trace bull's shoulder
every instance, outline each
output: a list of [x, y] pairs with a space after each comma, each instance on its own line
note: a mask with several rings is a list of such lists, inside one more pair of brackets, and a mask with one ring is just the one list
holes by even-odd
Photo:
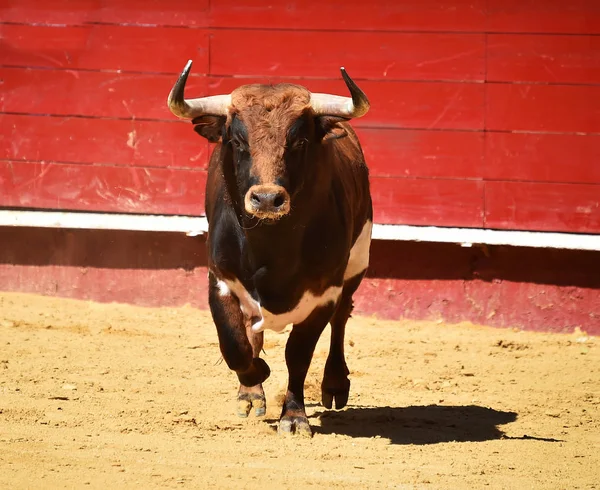
[[342, 212], [344, 226], [351, 236], [351, 246], [357, 240], [366, 222], [372, 220], [373, 216], [368, 167], [359, 141], [356, 134], [348, 123], [341, 123], [347, 133], [347, 137], [335, 141], [333, 164], [334, 172], [331, 190], [338, 207]]
[[235, 212], [229, 204], [222, 200], [214, 203], [208, 220], [209, 224], [208, 235], [208, 266], [214, 270], [220, 270], [227, 273], [227, 272], [238, 275], [241, 268], [241, 258], [244, 247], [245, 236], [236, 218]]

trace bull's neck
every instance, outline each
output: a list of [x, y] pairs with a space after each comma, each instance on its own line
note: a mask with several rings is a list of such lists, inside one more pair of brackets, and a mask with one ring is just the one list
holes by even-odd
[[266, 224], [260, 223], [256, 225], [247, 227], [245, 233], [247, 250], [250, 261], [254, 268], [268, 267], [270, 269], [291, 266], [294, 258], [300, 253], [300, 248], [303, 241], [304, 228], [302, 224], [293, 222], [292, 217], [288, 217], [279, 222], [272, 224]]
[[259, 223], [254, 225], [250, 224], [244, 226], [248, 256], [252, 269], [266, 268], [270, 274], [292, 276], [298, 273], [301, 267], [302, 247], [306, 245], [306, 240], [305, 236], [309, 227], [314, 225], [327, 207], [327, 195], [319, 195], [323, 193], [315, 193], [313, 187], [313, 192], [293, 204], [291, 214], [272, 224]]
[[261, 268], [277, 276], [293, 277], [300, 272], [303, 246], [306, 246], [305, 236], [309, 228], [322, 221], [323, 215], [331, 204], [332, 186], [332, 166], [327, 164], [327, 154], [331, 149], [322, 149], [314, 157], [316, 161], [312, 163], [312, 170], [307, 172], [304, 176], [304, 183], [292, 198], [291, 210], [289, 214], [273, 224], [259, 223], [244, 223], [243, 219], [241, 224], [244, 230], [248, 255], [252, 269], [257, 270]]

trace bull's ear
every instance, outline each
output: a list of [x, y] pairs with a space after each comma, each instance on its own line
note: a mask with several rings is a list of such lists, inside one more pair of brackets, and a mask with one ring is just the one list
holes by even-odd
[[347, 120], [341, 117], [329, 116], [320, 116], [316, 118], [316, 126], [317, 136], [321, 141], [325, 141], [342, 138], [347, 136], [347, 132], [339, 123]]
[[221, 138], [223, 127], [226, 121], [226, 116], [205, 115], [194, 118], [191, 123], [194, 124], [194, 131], [211, 142], [216, 143]]

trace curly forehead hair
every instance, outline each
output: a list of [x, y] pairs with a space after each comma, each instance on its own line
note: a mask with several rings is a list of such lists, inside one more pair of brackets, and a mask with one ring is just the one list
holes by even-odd
[[232, 105], [237, 111], [244, 111], [252, 107], [260, 107], [269, 112], [277, 109], [283, 112], [300, 112], [310, 105], [310, 100], [311, 94], [306, 88], [297, 85], [284, 83], [276, 85], [262, 85], [258, 84], [242, 86], [236, 89], [231, 93]]

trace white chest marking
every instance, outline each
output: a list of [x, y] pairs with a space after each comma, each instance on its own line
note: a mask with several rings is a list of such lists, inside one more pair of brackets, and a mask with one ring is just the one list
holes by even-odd
[[371, 239], [372, 223], [371, 221], [367, 221], [351, 250], [349, 260], [344, 275], [344, 280], [349, 279], [364, 271], [368, 267], [369, 261], [369, 254]]
[[263, 307], [252, 297], [239, 280], [236, 279], [232, 280], [219, 280], [217, 284], [220, 296], [225, 296], [233, 293], [238, 299], [240, 303], [240, 308], [246, 319], [252, 319], [252, 330], [258, 332], [268, 329], [276, 331], [282, 331], [287, 325], [294, 324], [298, 324], [305, 320], [317, 307], [325, 305], [330, 302], [336, 302], [342, 290], [342, 287], [334, 286], [328, 288], [322, 295], [318, 296], [313, 295], [309, 290], [305, 292], [296, 306], [291, 310], [287, 312], [279, 314], [273, 314]]
[[[241, 310], [245, 318], [252, 321], [252, 330], [258, 332], [268, 329], [281, 332], [289, 324], [298, 324], [305, 320], [316, 308], [338, 300], [342, 290], [342, 286], [332, 286], [325, 290], [321, 296], [315, 296], [309, 291], [305, 291], [297, 305], [289, 311], [281, 314], [274, 314], [270, 312], [251, 296], [239, 280], [218, 280], [217, 285], [220, 296], [227, 296], [233, 293], [238, 298]], [[367, 267], [369, 262], [369, 252], [371, 239], [372, 221], [367, 221], [350, 252], [349, 260], [344, 275], [344, 280], [349, 279], [364, 271]]]

